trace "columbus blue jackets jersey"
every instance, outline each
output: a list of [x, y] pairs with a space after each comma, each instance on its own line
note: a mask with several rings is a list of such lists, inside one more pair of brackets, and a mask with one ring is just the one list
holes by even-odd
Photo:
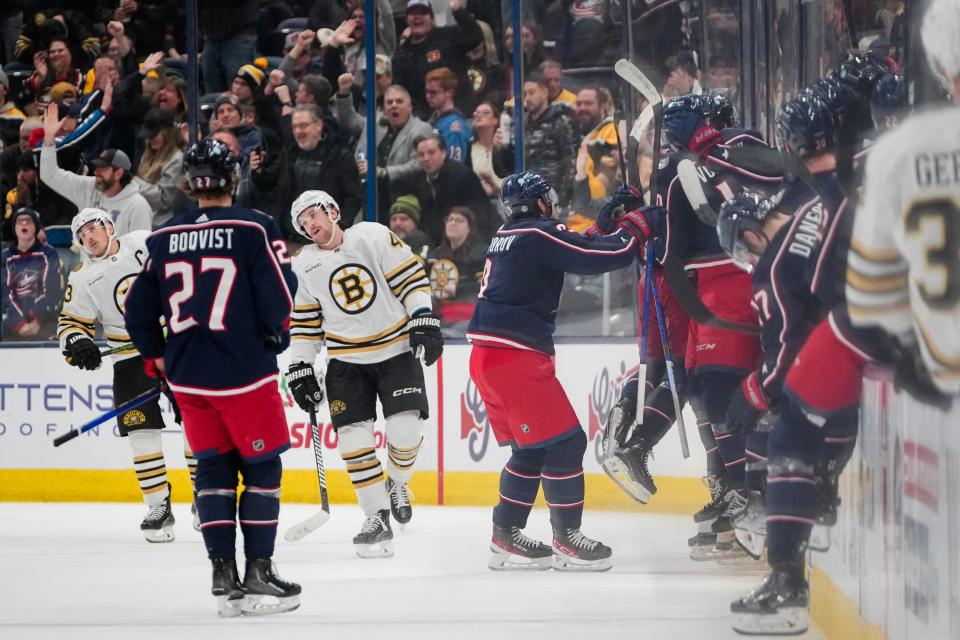
[[56, 250], [48, 244], [38, 242], [25, 252], [19, 251], [15, 242], [3, 251], [0, 260], [3, 271], [1, 279], [4, 295], [2, 310], [4, 336], [14, 336], [23, 324], [37, 320], [41, 325], [41, 338], [48, 337], [62, 299], [63, 285], [63, 269]]
[[[670, 155], [658, 173], [659, 197], [668, 213], [667, 220], [666, 259], [680, 259], [688, 270], [730, 263], [730, 259], [720, 247], [715, 227], [700, 220], [689, 203], [677, 173], [679, 162], [685, 159], [695, 160], [689, 152]], [[714, 211], [719, 211], [723, 203], [745, 190], [770, 194], [775, 193], [780, 187], [781, 177], [777, 175], [761, 175], [736, 167], [725, 159], [725, 152], [733, 146], [764, 144], [759, 139], [747, 134], [731, 135], [732, 145], [721, 144], [716, 146], [707, 154], [695, 161], [704, 195]]]
[[806, 183], [798, 180], [789, 184], [779, 198], [777, 210], [792, 216], [791, 221], [782, 227], [770, 242], [753, 273], [752, 282], [754, 292], [753, 305], [758, 314], [762, 328], [761, 340], [764, 356], [759, 379], [767, 397], [773, 401], [781, 397], [783, 381], [796, 355], [813, 329], [842, 298], [843, 255], [845, 251], [845, 229], [849, 228], [851, 213], [847, 211], [847, 201], [833, 173], [826, 173], [815, 176], [823, 196], [822, 200]]
[[[145, 359], [164, 357], [169, 385], [177, 392], [213, 395], [235, 395], [267, 384], [275, 384], [277, 373], [276, 352], [289, 342], [289, 323], [297, 284], [279, 227], [268, 215], [244, 208], [208, 207], [180, 214], [150, 235], [146, 242], [150, 257], [127, 296], [125, 316], [128, 333]], [[281, 345], [268, 347], [267, 336], [277, 336]], [[160, 327], [160, 318], [164, 318], [169, 332], [165, 340]]]
[[537, 350], [550, 355], [554, 354], [553, 335], [565, 272], [588, 275], [603, 273], [628, 266], [639, 254], [634, 237], [623, 230], [607, 236], [588, 237], [571, 231], [554, 219], [524, 218], [505, 223], [494, 236], [487, 252], [478, 300], [466, 336], [473, 343], [495, 346]]

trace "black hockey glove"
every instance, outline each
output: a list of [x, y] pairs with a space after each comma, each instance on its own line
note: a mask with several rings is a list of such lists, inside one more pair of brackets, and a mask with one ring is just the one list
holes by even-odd
[[298, 406], [307, 413], [314, 411], [324, 402], [324, 392], [315, 374], [313, 367], [308, 363], [302, 362], [291, 364], [285, 377], [289, 388]]
[[269, 332], [264, 335], [264, 347], [269, 353], [279, 354], [286, 350], [290, 343], [290, 335], [289, 331], [281, 331], [277, 332]]
[[431, 366], [439, 359], [443, 350], [443, 340], [440, 330], [440, 319], [431, 312], [421, 312], [414, 316], [407, 324], [411, 349], [416, 356], [420, 355], [421, 346], [424, 365]]
[[601, 206], [596, 219], [596, 224], [601, 233], [608, 234], [616, 232], [620, 218], [627, 212], [643, 206], [643, 197], [641, 191], [633, 187], [621, 186], [616, 189], [608, 200]]
[[900, 356], [895, 364], [894, 375], [894, 385], [897, 390], [905, 392], [917, 401], [934, 406], [944, 411], [950, 410], [953, 399], [939, 390], [934, 383], [921, 359], [919, 352], [904, 349]]
[[761, 417], [768, 409], [768, 402], [759, 383], [759, 377], [757, 372], [753, 372], [745, 378], [731, 400], [727, 413], [726, 422], [728, 432], [744, 435], [753, 431]]
[[74, 333], [67, 338], [65, 350], [63, 352], [68, 364], [86, 370], [96, 370], [101, 366], [102, 358], [99, 350], [95, 343], [89, 338], [84, 335], [78, 333]]

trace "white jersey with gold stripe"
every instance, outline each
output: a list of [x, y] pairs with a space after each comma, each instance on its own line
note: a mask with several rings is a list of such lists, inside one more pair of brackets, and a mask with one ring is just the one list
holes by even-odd
[[313, 362], [325, 342], [328, 358], [363, 364], [381, 362], [410, 349], [406, 326], [411, 314], [420, 309], [431, 309], [430, 283], [422, 264], [412, 253], [409, 247], [386, 227], [377, 223], [361, 222], [345, 230], [342, 244], [334, 250], [324, 250], [315, 245], [308, 245], [293, 258], [293, 268], [299, 280], [291, 326], [291, 362]]
[[873, 144], [867, 160], [864, 197], [855, 219], [848, 259], [846, 295], [851, 321], [858, 326], [879, 326], [909, 344], [918, 342], [924, 361], [938, 387], [949, 393], [960, 393], [960, 107], [954, 106], [912, 117]]
[[[80, 332], [93, 339], [96, 332], [96, 322], [101, 323], [110, 347], [114, 347], [130, 342], [125, 326], [123, 312], [126, 295], [148, 256], [145, 241], [150, 232], [145, 230], [137, 230], [118, 238], [119, 250], [112, 256], [96, 261], [85, 259], [70, 272], [57, 332], [62, 350], [65, 346], [67, 336]], [[138, 355], [136, 349], [132, 347], [113, 356], [119, 361]]]

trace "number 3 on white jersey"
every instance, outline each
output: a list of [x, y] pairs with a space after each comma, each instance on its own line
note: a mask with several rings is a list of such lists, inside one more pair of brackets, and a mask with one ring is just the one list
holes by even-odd
[[[210, 311], [208, 326], [212, 331], [226, 331], [224, 319], [231, 292], [236, 278], [237, 268], [233, 258], [215, 257], [202, 257], [199, 272], [220, 271]], [[195, 290], [195, 272], [193, 264], [183, 261], [177, 261], [164, 264], [164, 278], [180, 277], [182, 284], [181, 288], [170, 296], [169, 301], [171, 312], [169, 327], [173, 333], [180, 333], [200, 324], [192, 315], [182, 318], [182, 305], [193, 297]]]

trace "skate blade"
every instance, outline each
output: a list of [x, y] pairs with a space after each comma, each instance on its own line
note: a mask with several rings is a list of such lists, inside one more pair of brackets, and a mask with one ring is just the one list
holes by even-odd
[[359, 544], [355, 546], [356, 555], [363, 559], [383, 559], [393, 557], [394, 553], [392, 542], [388, 540], [379, 543], [367, 545]]
[[622, 463], [615, 458], [610, 458], [602, 462], [601, 466], [610, 479], [618, 486], [629, 496], [641, 504], [648, 504], [650, 498], [652, 494], [644, 487], [639, 483], [632, 479]]
[[831, 535], [829, 526], [819, 524], [815, 524], [812, 528], [808, 543], [808, 547], [811, 551], [820, 552], [825, 552], [829, 550], [831, 543]]
[[738, 614], [732, 627], [734, 631], [743, 635], [800, 635], [806, 632], [809, 626], [809, 613], [806, 607], [781, 607], [776, 614]]
[[695, 547], [691, 548], [690, 559], [696, 561], [715, 561], [723, 559], [732, 559], [736, 558], [749, 557], [740, 545], [735, 542], [718, 542], [712, 547]]
[[736, 535], [736, 539], [743, 549], [754, 559], [759, 560], [763, 552], [765, 545], [765, 535], [761, 535], [745, 529], [735, 529]]
[[141, 530], [144, 536], [145, 540], [151, 543], [168, 543], [175, 540], [175, 533], [172, 526], [167, 526], [157, 530]]
[[491, 546], [491, 556], [488, 562], [488, 568], [494, 571], [543, 571], [548, 570], [552, 567], [553, 561], [552, 556], [548, 556], [540, 558], [530, 558], [509, 553], [504, 552]]
[[280, 598], [268, 595], [253, 595], [247, 594], [242, 601], [241, 610], [242, 614], [246, 616], [256, 616], [269, 615], [291, 611], [295, 610], [300, 606], [299, 595]]
[[555, 552], [552, 559], [552, 566], [554, 570], [572, 572], [603, 572], [612, 569], [612, 557], [602, 559], [594, 561], [586, 561]]
[[244, 601], [244, 597], [234, 598], [231, 599], [229, 596], [224, 595], [222, 596], [216, 596], [219, 617], [224, 618], [235, 617], [241, 615], [242, 611], [242, 605]]

